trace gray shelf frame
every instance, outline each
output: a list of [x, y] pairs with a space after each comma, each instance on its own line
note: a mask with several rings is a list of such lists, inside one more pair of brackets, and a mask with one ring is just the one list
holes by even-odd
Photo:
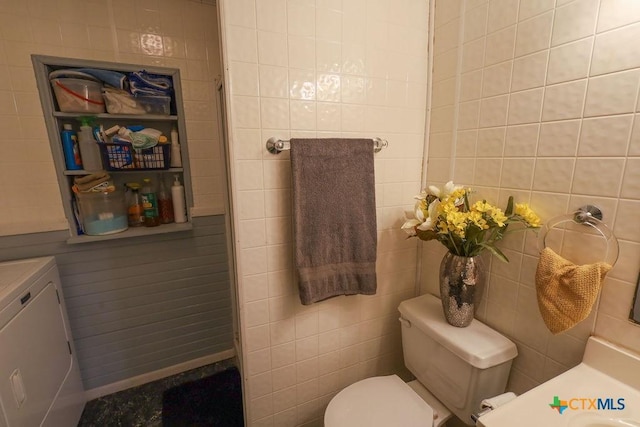
[[[124, 63], [58, 57], [33, 54], [31, 57], [42, 107], [50, 145], [65, 214], [69, 227], [70, 236], [66, 243], [75, 243], [92, 242], [192, 230], [192, 222], [191, 211], [194, 204], [188, 150], [188, 140], [185, 123], [180, 70], [173, 68]], [[109, 171], [110, 174], [130, 174], [144, 172], [170, 174], [180, 174], [185, 191], [185, 197], [188, 222], [181, 224], [167, 224], [156, 227], [135, 227], [119, 233], [102, 236], [93, 236], [78, 234], [72, 203], [74, 197], [71, 188], [73, 176], [83, 174], [82, 171], [67, 171], [61, 142], [59, 120], [70, 119], [89, 114], [60, 112], [55, 109], [54, 96], [48, 74], [55, 68], [96, 68], [117, 71], [124, 73], [143, 70], [153, 73], [170, 76], [173, 80], [176, 114], [167, 116], [155, 115], [115, 115], [104, 113], [93, 115], [99, 119], [121, 120], [159, 121], [176, 124], [181, 151], [182, 168], [173, 168], [165, 170], [133, 171]]]

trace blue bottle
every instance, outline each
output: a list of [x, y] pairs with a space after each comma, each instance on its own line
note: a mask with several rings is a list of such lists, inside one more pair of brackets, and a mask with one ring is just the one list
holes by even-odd
[[64, 129], [61, 133], [62, 142], [65, 161], [67, 170], [78, 170], [82, 169], [82, 162], [80, 154], [77, 135], [75, 131], [73, 131], [71, 124], [63, 124]]

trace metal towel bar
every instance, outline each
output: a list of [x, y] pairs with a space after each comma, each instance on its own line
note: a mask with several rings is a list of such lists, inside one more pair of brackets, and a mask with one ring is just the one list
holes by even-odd
[[[267, 140], [266, 145], [266, 149], [272, 154], [278, 154], [283, 151], [290, 150], [290, 140], [282, 140], [275, 137], [272, 137]], [[388, 142], [381, 138], [376, 137], [372, 139], [374, 143], [374, 152], [377, 153], [388, 146]]]

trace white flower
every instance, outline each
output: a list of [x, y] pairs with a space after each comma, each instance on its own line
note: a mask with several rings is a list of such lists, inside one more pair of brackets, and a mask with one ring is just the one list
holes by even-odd
[[434, 195], [440, 199], [444, 199], [448, 197], [452, 193], [455, 191], [463, 188], [463, 186], [454, 184], [453, 181], [448, 181], [445, 185], [443, 192], [437, 187], [432, 185], [428, 187], [430, 194]]
[[447, 197], [455, 191], [462, 189], [464, 187], [461, 185], [454, 185], [452, 181], [450, 181], [445, 184], [445, 189], [443, 197]]
[[415, 203], [414, 208], [414, 214], [415, 218], [421, 222], [425, 221], [425, 216], [423, 211], [422, 208], [422, 204], [425, 202], [422, 200], [420, 200]]
[[421, 222], [415, 219], [409, 219], [403, 224], [401, 228], [410, 236], [416, 236], [416, 234], [415, 227], [422, 223]]
[[439, 198], [441, 192], [439, 188], [433, 185], [428, 186], [428, 187], [430, 194], [431, 194]]
[[436, 224], [438, 213], [438, 207], [441, 201], [435, 200], [428, 206], [428, 217], [423, 220], [422, 224], [418, 226], [418, 230], [419, 229], [423, 231], [432, 230]]
[[422, 203], [420, 200], [415, 204], [414, 219], [406, 219], [405, 223], [401, 227], [405, 232], [411, 236], [416, 236], [416, 229], [423, 231], [433, 230], [436, 224], [438, 208], [440, 201], [435, 199], [428, 207], [428, 217], [425, 217], [424, 212], [421, 207]]
[[414, 199], [419, 200], [425, 200], [427, 196], [427, 194], [425, 190], [421, 190], [423, 191], [418, 195], [414, 196]]

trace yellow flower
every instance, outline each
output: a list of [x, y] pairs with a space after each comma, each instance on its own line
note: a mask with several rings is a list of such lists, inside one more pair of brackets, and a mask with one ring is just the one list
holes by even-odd
[[485, 230], [489, 228], [489, 226], [487, 222], [484, 218], [481, 211], [475, 210], [474, 210], [469, 213], [469, 220], [475, 225], [481, 229]]
[[541, 226], [540, 219], [530, 208], [527, 204], [516, 204], [514, 210], [515, 214], [523, 218], [526, 223], [527, 223], [529, 227], [537, 228]]
[[480, 212], [485, 212], [489, 211], [494, 208], [493, 207], [485, 201], [479, 201], [475, 202], [472, 208], [477, 211]]
[[501, 209], [493, 207], [493, 209], [490, 213], [491, 218], [499, 227], [503, 227], [508, 219], [504, 214]]
[[451, 231], [455, 233], [461, 238], [465, 239], [466, 229], [467, 213], [454, 211], [450, 211], [447, 215], [446, 219], [448, 228]]

